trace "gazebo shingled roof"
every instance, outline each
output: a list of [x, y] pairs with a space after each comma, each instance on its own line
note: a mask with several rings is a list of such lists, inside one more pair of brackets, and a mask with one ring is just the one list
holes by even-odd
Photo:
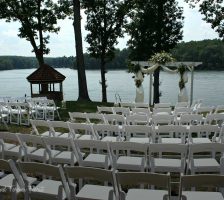
[[60, 82], [64, 81], [66, 77], [52, 67], [46, 64], [44, 64], [41, 66], [35, 71], [27, 77], [27, 80], [32, 83], [37, 82], [39, 83], [44, 82]]

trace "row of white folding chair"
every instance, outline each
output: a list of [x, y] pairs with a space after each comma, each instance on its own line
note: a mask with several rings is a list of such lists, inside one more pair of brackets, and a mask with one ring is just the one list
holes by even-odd
[[32, 115], [34, 119], [39, 119], [54, 120], [55, 118], [55, 112], [60, 120], [60, 116], [58, 111], [59, 107], [57, 107], [54, 101], [55, 100], [51, 100], [44, 98], [31, 98], [28, 102], [31, 109], [33, 113], [33, 115]]
[[[185, 143], [187, 137], [187, 143], [204, 143], [210, 142], [210, 136], [213, 142], [223, 142], [223, 128], [220, 129], [217, 125], [209, 125], [205, 124], [201, 125], [192, 125], [188, 126], [178, 125], [162, 125], [157, 126], [135, 125], [125, 125], [121, 126], [117, 125], [99, 124], [90, 124], [70, 123], [59, 121], [30, 120], [33, 128], [33, 132], [38, 135], [49, 136], [70, 137], [82, 139], [101, 139], [104, 141], [122, 141], [126, 138], [127, 141], [140, 142], [144, 143], [151, 142], [172, 143]], [[41, 134], [38, 130], [38, 126], [46, 127], [50, 131], [47, 131]], [[57, 132], [56, 128], [62, 128], [66, 131], [65, 133]], [[84, 133], [80, 138], [80, 131]], [[191, 136], [196, 133], [196, 137]]]
[[128, 102], [121, 102], [120, 105], [120, 107], [128, 107], [132, 109], [135, 108], [149, 108], [149, 104], [147, 103], [140, 103], [132, 102], [134, 103]]
[[[6, 156], [27, 160], [34, 160], [44, 162], [69, 164], [73, 165], [78, 161], [79, 165], [87, 166], [91, 164], [95, 167], [103, 166], [107, 169], [111, 164], [115, 169], [138, 170], [145, 170], [149, 169], [152, 171], [161, 172], [161, 170], [171, 172], [175, 171], [176, 172], [183, 172], [185, 164], [183, 164], [186, 158], [186, 154], [188, 145], [182, 144], [148, 144], [132, 142], [110, 142], [107, 151], [107, 156], [98, 155], [97, 153], [91, 153], [83, 160], [84, 153], [82, 153], [82, 149], [90, 149], [90, 153], [94, 149], [98, 152], [102, 152], [106, 150], [106, 143], [102, 141], [92, 140], [75, 140], [74, 143], [72, 138], [41, 137], [23, 134], [1, 133], [1, 152], [3, 157]], [[224, 159], [223, 161], [224, 144], [218, 143], [204, 143], [202, 144], [189, 144], [189, 155], [188, 168], [192, 173], [199, 172], [223, 172]], [[181, 154], [181, 161], [173, 158], [166, 160], [159, 158], [157, 160], [153, 158], [152, 154], [157, 152], [161, 156], [163, 152], [176, 153]], [[215, 152], [221, 152], [220, 165], [215, 158]], [[150, 163], [148, 168], [147, 165], [146, 158], [148, 149], [149, 148]], [[131, 151], [138, 152], [137, 158], [129, 157]], [[194, 158], [194, 154], [202, 153], [202, 158]], [[212, 156], [214, 157], [205, 158], [205, 152], [209, 152], [208, 156]], [[126, 151], [127, 158], [123, 155], [119, 156], [119, 153], [123, 153]], [[11, 139], [12, 143], [3, 142]], [[62, 151], [62, 147], [68, 147]], [[59, 149], [55, 149], [56, 146], [60, 147]], [[19, 146], [14, 144], [19, 142]], [[142, 155], [142, 157], [138, 156]], [[160, 165], [164, 164], [164, 166]]]
[[[6, 176], [0, 180], [0, 185], [5, 183], [5, 181], [8, 177], [7, 185], [9, 190], [13, 192], [13, 200], [17, 199], [16, 198], [15, 188], [24, 193], [24, 200], [33, 199], [56, 199], [81, 200], [85, 199], [92, 200], [101, 199], [127, 200], [139, 198], [143, 200], [158, 200], [166, 198], [170, 199], [171, 192], [170, 181], [170, 174], [156, 174], [141, 172], [119, 172], [112, 170], [99, 169], [87, 167], [65, 166], [64, 169], [60, 166], [54, 166], [47, 164], [28, 162], [17, 162], [17, 166], [11, 159], [10, 161], [0, 160], [1, 165], [0, 169], [5, 171], [6, 170], [12, 173], [5, 175]], [[40, 178], [40, 180], [34, 187], [33, 185], [37, 179], [36, 178], [37, 174]], [[158, 187], [161, 189], [148, 189], [153, 186], [154, 187]], [[80, 181], [80, 179], [84, 180], [84, 186]], [[110, 186], [104, 184], [110, 182]], [[146, 185], [145, 189], [142, 188], [143, 185]], [[15, 183], [19, 184], [15, 187]], [[101, 181], [102, 185], [99, 185]]]

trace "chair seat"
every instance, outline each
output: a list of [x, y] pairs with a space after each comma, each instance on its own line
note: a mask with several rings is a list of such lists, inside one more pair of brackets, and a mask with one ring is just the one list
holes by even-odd
[[184, 191], [186, 192], [182, 192], [182, 196], [183, 195], [187, 197], [187, 200], [224, 200], [224, 199], [221, 193], [217, 192], [208, 192], [204, 191], [206, 192], [194, 191]]
[[[78, 140], [90, 140], [94, 139], [92, 135], [80, 135], [82, 136], [78, 137]], [[77, 134], [76, 133], [76, 135], [77, 135]]]
[[76, 196], [78, 200], [106, 200], [108, 199], [115, 200], [115, 197], [113, 191], [113, 187], [106, 186], [92, 185], [87, 184], [83, 186]]
[[211, 158], [200, 158], [198, 159], [194, 159], [194, 165], [195, 171], [206, 172], [211, 172], [215, 171], [216, 172], [220, 171], [220, 166], [219, 164], [215, 159]]
[[142, 157], [136, 157], [124, 156], [120, 156], [117, 160], [116, 164], [116, 168], [119, 169], [129, 170], [140, 171], [144, 171], [145, 165], [145, 159]]
[[4, 143], [4, 150], [8, 150], [11, 149], [17, 145], [9, 143]]
[[144, 144], [147, 143], [147, 145], [150, 141], [150, 139], [145, 137], [140, 138], [136, 137], [131, 137], [129, 141], [131, 142], [144, 143]]
[[161, 138], [161, 143], [175, 144], [179, 144], [182, 143], [182, 139], [180, 138]]
[[115, 142], [118, 141], [124, 141], [125, 138], [124, 137], [112, 136], [106, 136], [102, 138], [101, 141]]
[[192, 138], [193, 143], [211, 143], [211, 140], [208, 138]]
[[[44, 154], [46, 150], [45, 148], [42, 148], [38, 149], [35, 151], [27, 154], [28, 159], [31, 160], [35, 160], [43, 162], [44, 158]], [[46, 160], [49, 160], [47, 158], [46, 156]]]
[[86, 166], [100, 168], [104, 168], [108, 169], [110, 164], [109, 165], [109, 160], [107, 155], [99, 154], [89, 154], [83, 161], [83, 166]]
[[[62, 133], [57, 137], [66, 138], [68, 138], [72, 135], [69, 133]], [[76, 135], [78, 138], [79, 136], [78, 134], [78, 137], [76, 133]]]
[[[57, 199], [58, 193], [58, 189], [61, 184], [62, 186], [62, 182], [60, 181], [50, 180], [46, 180], [46, 179], [42, 181], [37, 185], [37, 186], [33, 188], [33, 190], [30, 196], [31, 196], [31, 200], [33, 198], [44, 199], [49, 199], [47, 200], [55, 199], [53, 200]], [[66, 197], [65, 192], [63, 192], [63, 198], [61, 199], [65, 199]]]
[[181, 170], [181, 161], [180, 159], [176, 159], [162, 158], [156, 158], [154, 159], [155, 167], [155, 171], [158, 172], [180, 172]]
[[14, 181], [14, 175], [13, 174], [9, 174], [0, 179], [0, 188], [7, 188], [8, 189], [12, 187], [13, 179]]
[[7, 156], [19, 157], [20, 155], [20, 146], [16, 146], [7, 150], [4, 150], [4, 154]]
[[138, 200], [136, 199], [143, 200], [163, 200], [163, 197], [166, 195], [168, 195], [168, 192], [164, 190], [157, 190], [141, 189], [129, 189], [126, 197], [125, 200]]
[[52, 160], [53, 162], [65, 164], [70, 164], [74, 165], [77, 161], [77, 160], [73, 153], [69, 151], [64, 151], [60, 153], [55, 155]]

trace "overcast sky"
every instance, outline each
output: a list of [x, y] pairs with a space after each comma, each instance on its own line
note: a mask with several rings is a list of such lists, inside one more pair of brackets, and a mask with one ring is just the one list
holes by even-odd
[[[18, 28], [20, 27], [19, 23], [13, 22], [7, 23], [0, 19], [0, 55], [7, 55], [30, 56], [34, 56], [34, 53], [31, 52], [32, 50], [30, 43], [24, 39], [22, 39], [17, 36], [18, 32]], [[218, 34], [211, 28], [210, 24], [208, 24], [202, 20], [203, 15], [200, 15], [197, 9], [190, 9], [188, 5], [181, 0], [177, 0], [179, 1], [179, 5], [184, 7], [184, 16], [185, 16], [183, 32], [183, 40], [187, 42], [188, 41], [196, 40], [211, 39], [218, 38]], [[74, 34], [73, 30], [72, 21], [69, 20], [59, 21], [59, 25], [61, 28], [60, 32], [56, 35], [57, 34], [51, 34], [50, 43], [48, 46], [50, 49], [50, 53], [48, 56], [54, 57], [61, 56], [75, 56]], [[84, 40], [87, 32], [84, 30], [84, 26], [86, 19], [82, 12], [83, 21], [82, 19], [82, 29], [84, 50], [85, 52], [88, 45]], [[121, 49], [125, 48], [128, 37], [126, 36], [123, 38], [119, 39], [119, 43], [117, 47]]]

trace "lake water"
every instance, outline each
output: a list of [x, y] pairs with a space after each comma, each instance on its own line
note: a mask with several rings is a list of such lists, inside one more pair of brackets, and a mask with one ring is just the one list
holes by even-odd
[[[203, 99], [203, 102], [208, 105], [213, 105], [224, 104], [224, 71], [205, 71], [201, 72], [194, 72], [194, 99]], [[0, 71], [0, 96], [7, 96], [20, 97], [26, 94], [30, 97], [30, 85], [26, 79], [27, 76], [32, 73], [36, 69], [23, 69], [21, 70], [14, 70]], [[115, 101], [115, 95], [117, 92], [120, 96], [123, 102], [133, 102], [135, 98], [135, 87], [134, 82], [132, 78], [132, 74], [127, 73], [125, 70], [115, 71], [109, 71], [106, 76], [108, 87], [107, 89], [108, 101], [113, 102]], [[160, 80], [161, 82], [160, 89], [162, 93], [161, 102], [170, 102], [174, 105], [177, 101], [179, 76], [175, 74], [169, 74], [161, 71]], [[64, 96], [65, 100], [76, 100], [78, 95], [78, 88], [77, 71], [70, 69], [63, 69], [56, 69], [66, 76], [63, 86], [64, 92]], [[99, 82], [100, 80], [100, 71], [88, 70], [86, 72], [89, 95], [92, 100], [97, 101], [101, 101], [101, 86]], [[143, 84], [144, 88], [145, 98], [145, 102], [148, 102], [149, 98], [149, 77], [146, 76]], [[188, 75], [189, 81], [187, 84], [188, 92], [189, 94], [190, 82], [190, 72]]]

